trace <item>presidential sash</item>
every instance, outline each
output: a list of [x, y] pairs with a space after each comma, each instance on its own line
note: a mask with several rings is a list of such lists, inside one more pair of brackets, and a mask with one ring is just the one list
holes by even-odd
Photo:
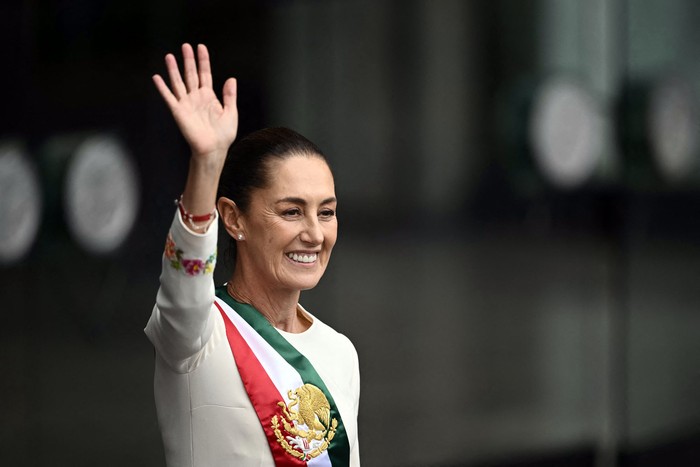
[[277, 466], [348, 466], [350, 454], [348, 438], [338, 409], [327, 387], [308, 359], [295, 348], [252, 306], [235, 301], [227, 292], [225, 287], [218, 287], [216, 293], [215, 304], [221, 313], [226, 327], [226, 335], [244, 386], [263, 428], [275, 462]]

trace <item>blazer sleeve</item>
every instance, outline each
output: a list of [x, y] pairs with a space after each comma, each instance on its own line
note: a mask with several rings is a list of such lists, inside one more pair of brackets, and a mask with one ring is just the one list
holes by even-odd
[[215, 218], [206, 233], [201, 234], [193, 232], [186, 227], [179, 212], [176, 213], [169, 231], [162, 260], [162, 269], [156, 303], [145, 329], [145, 333], [154, 346], [156, 351], [173, 370], [179, 373], [187, 373], [195, 368], [199, 356], [212, 334], [215, 321], [213, 311], [215, 293], [214, 288], [213, 273], [216, 262], [216, 253], [218, 224]]

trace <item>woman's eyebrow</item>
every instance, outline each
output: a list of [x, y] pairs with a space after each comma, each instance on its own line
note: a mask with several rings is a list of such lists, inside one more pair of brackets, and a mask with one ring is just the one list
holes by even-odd
[[[276, 201], [275, 205], [276, 204], [287, 203], [297, 204], [305, 206], [308, 204], [306, 200], [302, 198], [298, 197], [286, 197]], [[337, 197], [330, 197], [323, 200], [320, 204], [323, 205], [332, 203], [337, 202]]]

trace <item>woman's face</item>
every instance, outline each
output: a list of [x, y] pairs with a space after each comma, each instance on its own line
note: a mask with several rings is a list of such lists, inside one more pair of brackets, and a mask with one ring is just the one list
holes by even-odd
[[283, 160], [272, 160], [270, 167], [270, 187], [253, 191], [249, 208], [242, 216], [245, 241], [238, 243], [240, 264], [246, 276], [252, 275], [264, 287], [279, 288], [298, 291], [313, 288], [318, 282], [324, 273], [337, 237], [336, 199], [332, 174], [325, 161], [317, 157], [293, 156]]

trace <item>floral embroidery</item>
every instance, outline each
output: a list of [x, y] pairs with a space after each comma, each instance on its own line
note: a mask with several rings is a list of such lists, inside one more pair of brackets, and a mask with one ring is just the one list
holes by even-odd
[[216, 262], [216, 251], [205, 260], [199, 259], [189, 259], [183, 257], [184, 253], [181, 249], [178, 249], [170, 233], [169, 233], [166, 241], [164, 254], [173, 269], [184, 271], [187, 275], [194, 276], [204, 274], [213, 273]]
[[171, 234], [169, 232], [166, 242], [164, 255], [170, 260], [171, 260], [175, 258], [177, 254], [175, 244]]

